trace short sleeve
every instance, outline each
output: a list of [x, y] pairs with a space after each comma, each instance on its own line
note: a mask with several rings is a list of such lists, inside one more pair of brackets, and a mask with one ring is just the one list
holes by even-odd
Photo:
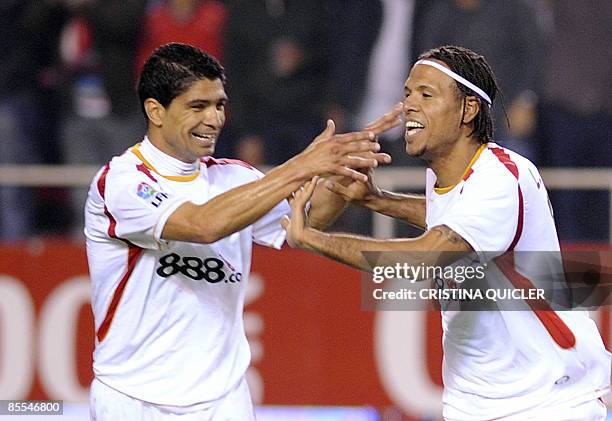
[[511, 244], [516, 234], [519, 214], [519, 186], [517, 180], [509, 173], [496, 176], [484, 172], [478, 176], [474, 175], [463, 185], [456, 188], [464, 188], [458, 198], [437, 222], [437, 225], [445, 225], [465, 239], [482, 258], [482, 252], [505, 252]]
[[107, 173], [103, 172], [98, 183], [99, 190], [102, 197], [109, 222], [109, 228], [108, 232], [111, 237], [127, 240], [143, 248], [160, 248], [162, 243], [161, 236], [165, 223], [172, 213], [182, 204], [189, 200], [184, 197], [177, 196], [163, 189], [160, 185], [146, 174], [136, 170], [127, 171], [119, 169], [114, 170], [111, 168]]
[[280, 249], [285, 240], [286, 234], [280, 223], [281, 219], [284, 215], [290, 215], [291, 208], [286, 200], [283, 200], [269, 212], [253, 224], [253, 229], [252, 233], [254, 242], [258, 244], [275, 248]]
[[[254, 242], [261, 245], [280, 249], [285, 240], [286, 234], [280, 223], [281, 219], [284, 215], [290, 215], [291, 208], [286, 200], [283, 200], [266, 214], [252, 225], [252, 237]], [[253, 168], [251, 171], [255, 174], [256, 179], [261, 179], [265, 175], [258, 170]]]

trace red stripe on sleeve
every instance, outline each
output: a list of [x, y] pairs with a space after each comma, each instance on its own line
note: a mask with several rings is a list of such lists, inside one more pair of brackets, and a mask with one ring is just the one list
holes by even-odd
[[105, 191], [106, 177], [110, 169], [110, 163], [105, 166], [99, 179], [98, 180], [97, 185], [98, 191], [101, 197], [104, 199], [105, 195]]
[[208, 167], [216, 165], [225, 165], [232, 164], [241, 166], [249, 169], [254, 170], [255, 168], [249, 164], [243, 161], [235, 159], [229, 159], [225, 158], [217, 159], [210, 157], [205, 158], [207, 159], [202, 159], [202, 162]]
[[157, 183], [158, 182], [157, 180], [152, 174], [149, 168], [143, 163], [140, 164], [136, 166], [136, 168], [139, 171], [143, 173], [149, 177], [152, 181]]
[[474, 171], [471, 167], [464, 176], [463, 179], [465, 181], [467, 181], [469, 177], [473, 174]]
[[104, 211], [105, 215], [107, 216], [109, 220], [109, 224], [108, 233], [111, 238], [117, 238], [116, 233], [116, 222], [115, 218], [110, 214], [105, 204]]
[[[110, 168], [110, 164], [107, 164], [104, 169], [97, 183], [98, 191], [104, 202], [105, 200], [105, 194], [106, 178]], [[109, 220], [108, 235], [112, 238], [117, 238], [116, 233], [116, 220], [109, 211], [105, 202], [104, 207], [104, 213]]]
[[117, 222], [113, 215], [111, 214], [106, 205], [105, 196], [106, 178], [110, 169], [110, 163], [105, 166], [105, 167], [97, 183], [98, 191], [104, 203], [104, 213], [109, 220], [109, 226], [107, 231], [108, 235], [112, 238], [118, 239], [124, 242], [131, 247], [137, 247], [132, 243], [128, 240], [117, 237], [116, 232], [116, 228]]
[[[517, 228], [515, 234], [508, 251], [512, 251], [518, 242], [522, 234], [524, 217], [524, 211], [523, 196], [520, 184], [518, 184], [518, 194], [519, 204], [517, 224]], [[489, 149], [499, 160], [513, 175], [518, 181], [519, 177], [518, 167], [511, 159], [509, 155], [501, 148], [490, 147]]]
[[128, 281], [133, 271], [138, 260], [143, 253], [143, 249], [135, 246], [130, 245], [128, 249], [128, 259], [126, 272], [117, 286], [105, 317], [96, 335], [99, 341], [103, 341], [107, 334], [116, 312], [116, 310], [123, 294]]
[[523, 227], [524, 221], [524, 211], [523, 196], [522, 191], [520, 185], [518, 185], [518, 193], [519, 205], [517, 225], [515, 235], [511, 244], [508, 249], [510, 251], [514, 250], [514, 248], [518, 242], [522, 234]]
[[518, 181], [519, 175], [518, 169], [516, 165], [511, 159], [509, 155], [503, 149], [499, 148], [492, 147], [488, 149], [499, 159], [501, 163], [505, 165], [508, 170], [512, 173]]

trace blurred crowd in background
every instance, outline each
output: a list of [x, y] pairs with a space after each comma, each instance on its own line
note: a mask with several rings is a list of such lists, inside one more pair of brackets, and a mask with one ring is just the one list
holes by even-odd
[[[402, 99], [405, 78], [419, 53], [443, 44], [463, 45], [486, 56], [498, 78], [503, 95], [495, 110], [496, 141], [528, 157], [540, 167], [612, 167], [612, 2], [601, 0], [105, 0], [1, 0], [0, 9], [0, 111], [0, 164], [75, 164], [100, 165], [142, 139], [146, 125], [135, 90], [139, 70], [153, 49], [168, 42], [185, 42], [201, 48], [219, 59], [227, 69], [229, 102], [228, 121], [214, 155], [238, 158], [259, 166], [279, 164], [303, 149], [324, 126], [325, 118], [334, 118], [339, 131], [360, 129]], [[80, 232], [86, 189], [0, 187], [0, 240], [15, 240], [37, 235], [62, 235]], [[551, 194], [561, 240], [609, 240], [609, 193], [557, 191]], [[380, 139], [384, 150], [392, 154], [395, 165], [423, 166], [405, 155], [402, 128]], [[337, 228], [369, 234], [368, 214], [352, 211], [337, 224]]]

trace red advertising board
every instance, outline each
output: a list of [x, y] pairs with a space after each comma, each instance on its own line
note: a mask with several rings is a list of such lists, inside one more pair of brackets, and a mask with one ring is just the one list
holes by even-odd
[[[281, 252], [256, 246], [245, 313], [245, 324], [252, 350], [253, 362], [248, 377], [254, 399], [258, 403], [292, 405], [369, 405], [381, 408], [398, 407], [411, 416], [438, 414], [441, 408], [441, 331], [439, 314], [435, 312], [369, 312], [361, 310], [360, 281], [359, 272], [316, 255], [286, 248]], [[93, 320], [89, 306], [89, 285], [84, 245], [61, 240], [46, 240], [0, 245], [0, 399], [60, 399], [75, 402], [87, 400], [87, 387], [92, 377]], [[607, 345], [611, 335], [609, 312], [600, 310], [594, 314]]]

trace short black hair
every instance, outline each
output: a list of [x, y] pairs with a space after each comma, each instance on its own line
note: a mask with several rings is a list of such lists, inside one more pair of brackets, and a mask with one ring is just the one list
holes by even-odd
[[[495, 76], [490, 66], [484, 57], [467, 48], [458, 46], [447, 45], [429, 50], [420, 55], [418, 59], [434, 59], [446, 63], [451, 70], [474, 84], [481, 89], [494, 101], [499, 91]], [[456, 83], [458, 89], [458, 93], [464, 98], [467, 96], [474, 96], [478, 98], [481, 104], [479, 112], [475, 118], [474, 123], [474, 130], [470, 135], [475, 134], [482, 144], [493, 140], [494, 123], [491, 110], [487, 102], [483, 99], [474, 91], [462, 84]]]
[[144, 103], [147, 98], [153, 98], [165, 107], [169, 105], [173, 99], [188, 90], [193, 83], [204, 78], [212, 80], [219, 79], [225, 85], [225, 71], [223, 67], [215, 58], [203, 51], [190, 45], [178, 43], [170, 43], [157, 48], [145, 63], [138, 82], [138, 93], [142, 111], [147, 119]]

